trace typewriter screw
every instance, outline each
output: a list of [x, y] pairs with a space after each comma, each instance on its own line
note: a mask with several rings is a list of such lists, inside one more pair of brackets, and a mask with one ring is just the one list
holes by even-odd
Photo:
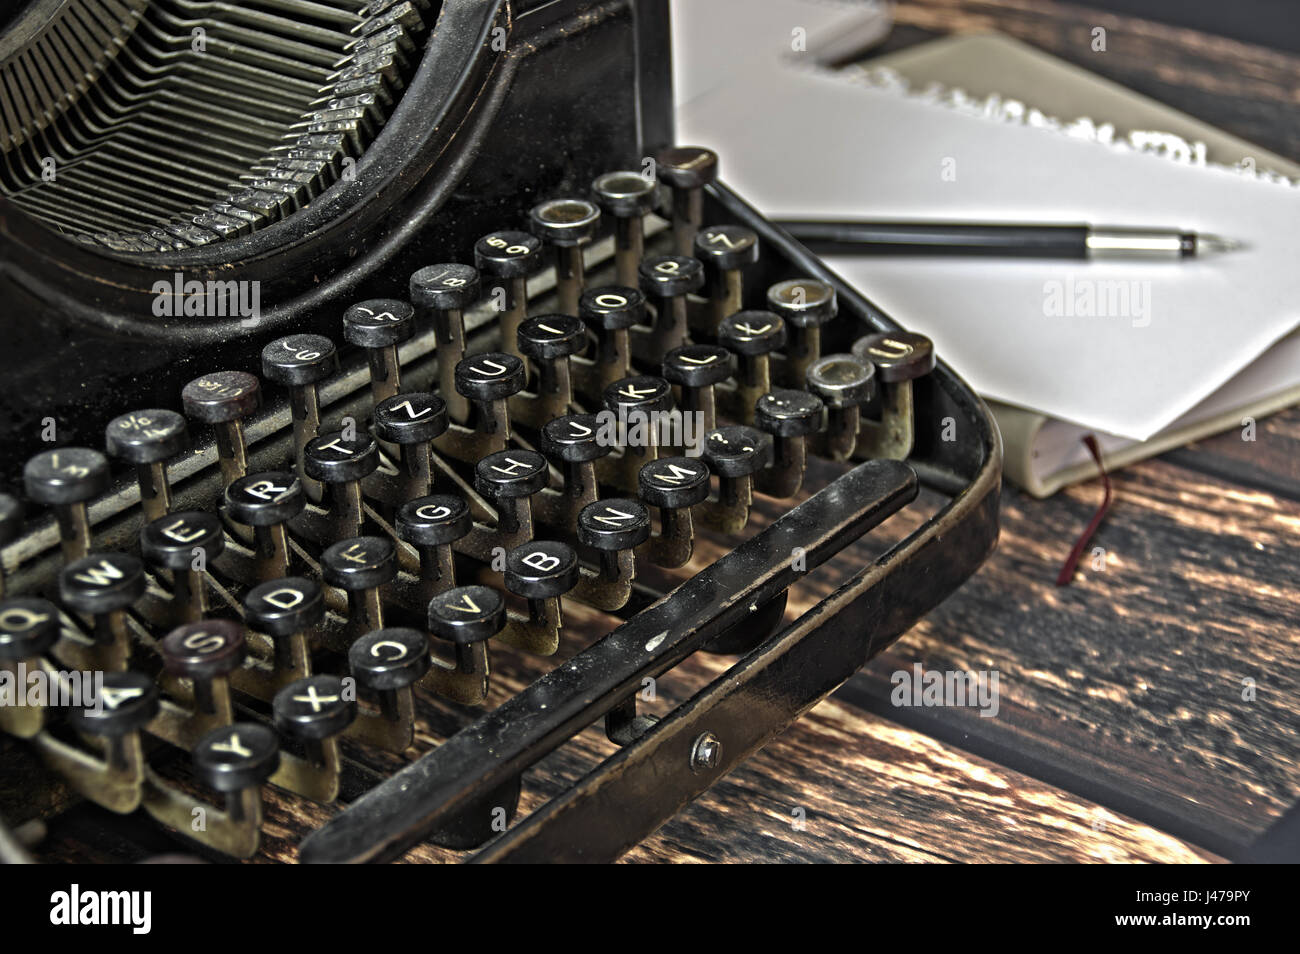
[[386, 537], [365, 536], [339, 541], [325, 550], [320, 561], [322, 576], [326, 584], [346, 590], [348, 601], [348, 633], [354, 637], [383, 627], [383, 609], [380, 588], [392, 582], [397, 572], [395, 544]]
[[[146, 560], [158, 567], [172, 572], [172, 604], [177, 621], [194, 621], [207, 613], [207, 591], [205, 576], [208, 561], [215, 560], [224, 550], [225, 540], [221, 521], [216, 515], [198, 511], [187, 511], [167, 515], [146, 525], [140, 532], [141, 551]], [[195, 549], [202, 553], [202, 569], [195, 569]]]
[[790, 387], [800, 388], [804, 385], [808, 367], [820, 358], [820, 328], [837, 316], [837, 302], [834, 288], [827, 283], [811, 279], [795, 279], [771, 285], [766, 294], [768, 309], [783, 319], [791, 329], [789, 343], [785, 350], [786, 360], [783, 383]]
[[27, 461], [23, 473], [25, 491], [32, 500], [53, 507], [57, 519], [65, 561], [73, 561], [84, 557], [90, 549], [90, 529], [87, 512], [87, 503], [107, 489], [110, 477], [107, 459], [100, 452], [87, 448], [67, 447], [38, 453]]
[[904, 459], [910, 454], [914, 439], [913, 381], [933, 370], [936, 360], [931, 340], [920, 334], [904, 331], [894, 331], [866, 336], [855, 342], [852, 349], [855, 357], [874, 366], [882, 383], [883, 400], [880, 422], [862, 421], [859, 440], [871, 456]]
[[579, 299], [584, 289], [585, 279], [582, 249], [596, 234], [600, 218], [599, 206], [584, 199], [560, 198], [541, 203], [531, 209], [530, 218], [532, 231], [555, 249], [555, 270], [558, 311], [577, 317]]
[[285, 576], [289, 571], [289, 546], [284, 525], [305, 509], [303, 487], [296, 474], [285, 471], [270, 471], [247, 476], [228, 485], [224, 494], [226, 513], [237, 523], [253, 527], [259, 578], [266, 580]]
[[351, 344], [366, 349], [369, 364], [372, 400], [376, 404], [401, 391], [398, 345], [410, 339], [415, 333], [414, 308], [408, 303], [393, 299], [375, 299], [354, 304], [347, 308], [343, 317], [344, 339]]
[[653, 209], [658, 185], [654, 180], [633, 171], [617, 171], [604, 174], [594, 179], [592, 192], [604, 211], [614, 218], [615, 261], [617, 280], [620, 284], [629, 285], [636, 283], [637, 270], [644, 251], [643, 217]]
[[718, 738], [711, 732], [706, 732], [698, 737], [693, 743], [690, 762], [692, 770], [697, 773], [716, 769], [721, 761], [722, 745]]
[[451, 371], [465, 354], [464, 311], [478, 300], [480, 293], [480, 280], [477, 268], [452, 262], [421, 267], [411, 275], [409, 281], [409, 294], [414, 305], [421, 333], [431, 327], [435, 335], [439, 386], [454, 419], [464, 422], [468, 410], [455, 392]]
[[405, 476], [405, 484], [402, 495], [404, 499], [424, 496], [431, 492], [433, 480], [433, 463], [431, 442], [448, 430], [448, 416], [446, 403], [436, 395], [422, 392], [395, 395], [379, 403], [374, 410], [374, 427], [377, 437], [400, 447]]
[[780, 349], [786, 342], [787, 333], [784, 321], [770, 311], [749, 310], [735, 313], [721, 322], [718, 327], [718, 343], [740, 355], [740, 369], [737, 407], [730, 410], [747, 425], [752, 423], [755, 402], [771, 388], [770, 355]]
[[712, 316], [709, 330], [714, 333], [720, 321], [743, 309], [743, 267], [756, 263], [759, 256], [758, 236], [752, 229], [736, 225], [723, 225], [704, 228], [697, 233], [694, 242], [694, 255], [706, 265]]
[[659, 356], [685, 343], [689, 337], [688, 318], [688, 295], [701, 289], [705, 280], [703, 264], [697, 259], [686, 256], [655, 256], [644, 260], [639, 267], [639, 282], [641, 290], [656, 300], [656, 313], [651, 352]]
[[142, 508], [147, 520], [158, 519], [171, 509], [171, 497], [165, 465], [166, 460], [179, 454], [188, 444], [188, 434], [184, 417], [173, 411], [162, 409], [151, 409], [132, 412], [115, 418], [107, 425], [105, 437], [107, 452], [136, 466]]
[[289, 389], [295, 452], [296, 468], [308, 497], [318, 504], [323, 497], [320, 483], [305, 475], [303, 457], [305, 445], [317, 436], [320, 425], [319, 385], [337, 370], [337, 352], [334, 344], [328, 337], [312, 334], [297, 334], [278, 339], [266, 345], [261, 354], [262, 373], [265, 378]]
[[660, 181], [670, 187], [672, 200], [672, 221], [676, 250], [681, 255], [691, 255], [696, 233], [703, 221], [703, 199], [702, 188], [716, 179], [718, 172], [718, 157], [711, 149], [695, 146], [679, 146], [663, 150], [656, 158], [656, 172]]
[[[529, 233], [517, 231], [498, 231], [480, 238], [474, 248], [475, 265], [484, 276], [506, 280], [504, 310], [499, 318], [502, 346], [505, 350], [518, 356], [516, 340], [517, 329], [527, 316], [527, 278], [538, 272], [544, 264], [541, 241]], [[448, 363], [454, 367], [455, 360]]]
[[721, 346], [695, 344], [676, 348], [666, 354], [663, 363], [663, 378], [681, 388], [681, 408], [683, 415], [697, 413], [701, 415], [703, 427], [698, 436], [717, 427], [714, 386], [723, 383], [735, 373], [736, 360], [732, 352]]
[[807, 376], [807, 389], [822, 398], [828, 409], [826, 439], [827, 453], [835, 460], [847, 460], [853, 453], [861, 419], [860, 406], [870, 401], [876, 393], [875, 369], [873, 365], [864, 363], [848, 353], [822, 357], [809, 368]]
[[598, 348], [596, 359], [597, 380], [587, 387], [587, 391], [596, 391], [628, 375], [630, 366], [629, 335], [628, 329], [637, 324], [644, 324], [646, 320], [646, 297], [637, 287], [606, 286], [585, 291], [579, 301], [579, 316], [597, 336]]
[[237, 371], [218, 371], [193, 380], [182, 389], [182, 401], [185, 414], [192, 419], [215, 427], [224, 484], [228, 484], [245, 475], [247, 468], [247, 451], [242, 421], [260, 406], [260, 383], [254, 375]]
[[[24, 509], [20, 500], [12, 495], [0, 493], [0, 549], [11, 543], [21, 535], [24, 523]], [[0, 598], [5, 594], [5, 569], [2, 561], [0, 561]]]

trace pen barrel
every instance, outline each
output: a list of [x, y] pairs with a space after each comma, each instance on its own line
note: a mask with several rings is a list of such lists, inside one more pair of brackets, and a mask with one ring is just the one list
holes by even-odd
[[1088, 257], [1089, 228], [1081, 225], [1040, 225], [877, 223], [789, 220], [778, 223], [796, 239], [818, 254], [986, 255], [1004, 257], [1079, 259]]

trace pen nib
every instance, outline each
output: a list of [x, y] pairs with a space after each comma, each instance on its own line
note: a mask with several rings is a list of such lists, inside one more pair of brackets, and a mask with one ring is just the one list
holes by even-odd
[[1244, 244], [1238, 241], [1221, 236], [1209, 234], [1199, 234], [1196, 238], [1196, 254], [1217, 253], [1228, 252], [1245, 248]]

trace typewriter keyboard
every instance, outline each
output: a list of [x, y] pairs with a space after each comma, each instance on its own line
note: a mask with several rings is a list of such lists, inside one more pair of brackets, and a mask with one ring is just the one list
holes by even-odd
[[[279, 855], [319, 862], [391, 858], [424, 841], [461, 853], [481, 847], [515, 822], [524, 772], [574, 736], [598, 729], [619, 747], [653, 731], [659, 718], [638, 710], [646, 686], [698, 650], [739, 657], [777, 631], [791, 585], [916, 497], [914, 386], [936, 369], [931, 342], [916, 333], [874, 330], [837, 311], [837, 289], [727, 215], [708, 221], [717, 158], [705, 148], [679, 147], [657, 157], [654, 177], [619, 171], [600, 176], [587, 194], [542, 201], [525, 221], [479, 238], [459, 262], [422, 266], [403, 288], [341, 308], [332, 334], [290, 333], [266, 342], [259, 367], [213, 368], [189, 381], [170, 407], [123, 407], [98, 447], [55, 446], [25, 463], [23, 497], [0, 496], [0, 544], [5, 545], [0, 661], [11, 694], [0, 711], [0, 756], [42, 766], [30, 796], [46, 814], [88, 802], [110, 813], [152, 819], [204, 857], [252, 858], [284, 834], [285, 811], [304, 819], [308, 837]], [[716, 765], [718, 740], [700, 736], [689, 754], [695, 771]], [[43, 679], [50, 691], [38, 699], [28, 689]], [[780, 502], [758, 516], [755, 501]]]

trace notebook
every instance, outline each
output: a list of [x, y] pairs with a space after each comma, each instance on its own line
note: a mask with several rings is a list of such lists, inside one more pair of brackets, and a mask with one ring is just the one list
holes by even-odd
[[[900, 322], [932, 336], [938, 349], [990, 400], [1006, 440], [1006, 476], [1039, 497], [1096, 473], [1080, 438], [1095, 433], [1112, 469], [1300, 401], [1300, 335], [1290, 335], [1300, 317], [1300, 275], [1295, 268], [1300, 191], [1285, 178], [1300, 177], [1300, 167], [1101, 78], [1003, 36], [951, 37], [873, 60], [870, 86], [818, 72], [787, 50], [748, 56], [727, 81], [697, 93], [679, 108], [679, 138], [712, 145], [724, 155], [724, 176], [772, 216], [1087, 222], [1108, 225], [1163, 225], [1225, 234], [1249, 244], [1247, 250], [1183, 264], [838, 258], [831, 264]], [[1136, 137], [1139, 142], [1190, 147], [1192, 163], [1125, 150], [1095, 140], [1124, 139], [1132, 130], [1158, 130], [1180, 138]], [[1064, 120], [1093, 116], [1062, 131], [1033, 128], [1024, 120], [1030, 108]], [[942, 85], [938, 96], [918, 95], [930, 81]], [[1252, 173], [1235, 171], [1245, 157]]]

